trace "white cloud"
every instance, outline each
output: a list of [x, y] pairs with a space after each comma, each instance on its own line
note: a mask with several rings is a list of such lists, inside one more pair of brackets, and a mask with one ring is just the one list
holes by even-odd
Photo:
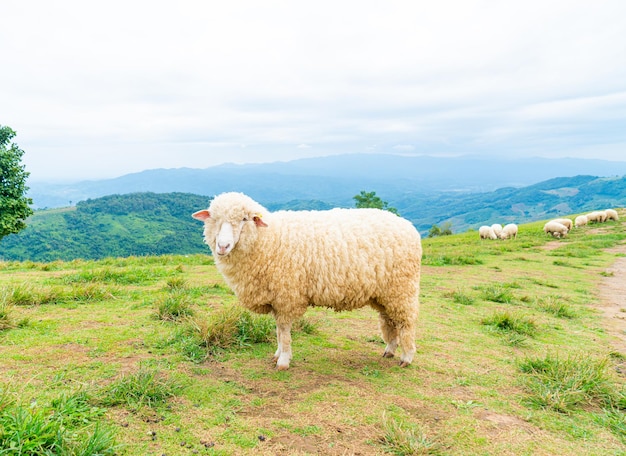
[[399, 151], [404, 152], [414, 151], [416, 146], [404, 144], [400, 144], [392, 147], [392, 149]]
[[[615, 151], [626, 145], [626, 131], [617, 125], [624, 117], [626, 85], [626, 30], [623, 26], [626, 4], [620, 0], [591, 3], [583, 0], [515, 3], [484, 0], [437, 2], [379, 2], [363, 1], [295, 3], [284, 0], [213, 2], [195, 0], [92, 3], [75, 0], [8, 0], [3, 3], [3, 26], [0, 30], [0, 47], [6, 67], [0, 74], [1, 100], [0, 123], [17, 130], [16, 142], [26, 151], [25, 160], [33, 178], [46, 177], [117, 175], [145, 168], [183, 166], [208, 166], [228, 161], [268, 161], [345, 152], [365, 152], [375, 143], [377, 152], [399, 151], [393, 147], [410, 145], [421, 153], [494, 154], [506, 150], [545, 156], [590, 151], [593, 144], [613, 144], [601, 149], [604, 158], [615, 158]], [[97, 164], [102, 156], [113, 157], [107, 166]]]

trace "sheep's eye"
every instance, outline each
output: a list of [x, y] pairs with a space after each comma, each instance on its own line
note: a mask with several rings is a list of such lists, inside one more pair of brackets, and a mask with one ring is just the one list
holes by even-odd
[[247, 222], [248, 220], [247, 216], [246, 218], [245, 216], [243, 219], [243, 222]]

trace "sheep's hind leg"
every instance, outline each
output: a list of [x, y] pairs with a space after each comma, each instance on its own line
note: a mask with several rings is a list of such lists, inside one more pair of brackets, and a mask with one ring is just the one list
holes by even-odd
[[400, 367], [407, 367], [412, 363], [414, 356], [416, 352], [415, 335], [415, 324], [408, 324], [405, 326], [401, 326], [399, 331], [400, 335], [400, 344], [402, 348], [402, 354], [400, 358]]
[[380, 314], [380, 327], [383, 339], [387, 345], [383, 354], [383, 357], [390, 358], [394, 357], [396, 349], [397, 349], [399, 342], [398, 330], [394, 322], [382, 311]]
[[291, 329], [292, 323], [277, 323], [277, 332], [278, 348], [274, 356], [274, 360], [276, 361], [276, 366], [278, 370], [287, 370], [289, 367], [290, 361], [292, 357], [291, 344]]

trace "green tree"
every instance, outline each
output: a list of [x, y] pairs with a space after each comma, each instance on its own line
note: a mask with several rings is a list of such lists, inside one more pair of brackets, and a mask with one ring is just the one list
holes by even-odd
[[353, 198], [356, 202], [356, 208], [374, 208], [386, 210], [395, 214], [399, 216], [397, 209], [389, 206], [387, 202], [382, 200], [381, 198], [377, 196], [375, 191], [369, 192], [361, 191], [359, 195], [355, 195]]
[[24, 196], [28, 189], [24, 183], [30, 174], [25, 171], [25, 166], [20, 163], [24, 152], [15, 144], [10, 142], [16, 134], [11, 128], [0, 125], [0, 239], [9, 234], [16, 233], [26, 227], [25, 219], [34, 213], [30, 207], [32, 200]]
[[452, 228], [451, 230], [452, 225], [451, 222], [446, 222], [440, 227], [435, 224], [430, 228], [428, 236], [430, 238], [439, 236], [452, 235]]

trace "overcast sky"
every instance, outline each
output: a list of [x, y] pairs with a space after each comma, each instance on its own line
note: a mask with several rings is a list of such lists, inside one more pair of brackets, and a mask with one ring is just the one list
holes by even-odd
[[457, 0], [317, 1], [165, 1], [3, 0], [1, 5], [0, 48], [0, 124], [13, 128], [32, 181], [112, 177], [145, 169], [185, 167], [204, 168], [226, 162], [267, 162], [341, 153], [388, 153], [444, 155], [587, 157], [626, 161], [626, 1], [530, 0], [519, 2]]

